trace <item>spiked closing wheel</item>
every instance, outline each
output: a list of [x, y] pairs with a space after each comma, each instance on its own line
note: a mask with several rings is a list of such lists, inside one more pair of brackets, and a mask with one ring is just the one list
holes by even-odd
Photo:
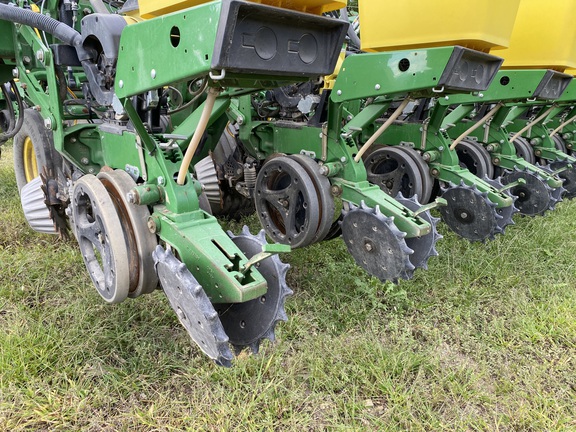
[[[408, 238], [405, 239], [407, 246], [415, 252], [408, 257], [415, 268], [420, 268], [427, 269], [427, 263], [430, 257], [439, 255], [434, 245], [443, 237], [437, 231], [437, 224], [440, 219], [432, 216], [429, 210], [419, 214], [419, 217], [423, 219], [430, 224], [432, 228], [430, 233], [424, 236]], [[406, 198], [400, 193], [394, 198], [411, 211], [417, 211], [422, 206], [418, 201], [416, 197]], [[407, 270], [404, 279], [411, 279], [415, 270]]]
[[290, 245], [294, 248], [307, 246], [313, 242], [319, 227], [320, 218], [319, 199], [313, 182], [306, 170], [296, 161], [284, 156], [278, 156], [265, 163], [258, 174], [254, 194], [255, 204], [258, 216], [263, 227], [271, 238], [276, 242]]
[[564, 196], [565, 197], [570, 199], [576, 197], [576, 167], [569, 168], [566, 166], [570, 163], [566, 161], [557, 161], [550, 163], [549, 167], [553, 171], [557, 171], [564, 168], [566, 169], [557, 174], [563, 181], [563, 188], [565, 189]]
[[118, 303], [126, 299], [128, 295], [130, 274], [129, 270], [128, 251], [124, 237], [123, 228], [113, 202], [104, 186], [95, 176], [89, 174], [80, 178], [73, 187], [71, 207], [74, 230], [85, 265], [98, 292], [107, 303]]
[[515, 171], [507, 173], [502, 176], [501, 180], [504, 185], [514, 182], [520, 179], [524, 180], [526, 184], [520, 184], [510, 189], [510, 194], [516, 197], [515, 205], [521, 214], [529, 216], [543, 215], [548, 210], [552, 210], [558, 200], [552, 196], [553, 189], [547, 185], [544, 181], [534, 174], [524, 170], [515, 170]]
[[[289, 265], [282, 263], [277, 255], [266, 258], [255, 265], [258, 270], [266, 280], [268, 287], [266, 294], [247, 302], [231, 304], [216, 304], [215, 306], [223, 326], [232, 344], [238, 353], [247, 346], [253, 353], [258, 353], [261, 341], [268, 338], [272, 343], [275, 339], [274, 328], [279, 321], [287, 321], [287, 316], [284, 307], [286, 297], [292, 294], [292, 290], [286, 285], [286, 275]], [[244, 226], [240, 235], [234, 236], [230, 231], [228, 234], [239, 249], [249, 258], [261, 252], [264, 245], [267, 244], [263, 230], [256, 236], [251, 234], [248, 227]]]
[[[500, 208], [496, 208], [496, 213], [503, 218], [497, 220], [497, 224], [502, 230], [501, 234], [504, 234], [505, 228], [509, 225], [516, 225], [512, 218], [513, 215], [518, 212], [518, 208], [513, 204], [512, 206]], [[505, 187], [504, 186], [501, 181], [501, 178], [499, 177], [495, 179], [489, 179], [485, 177], [483, 180], [497, 189], [500, 190]], [[507, 194], [515, 200], [517, 198], [508, 191], [507, 190]]]
[[217, 364], [223, 366], [231, 366], [233, 356], [228, 343], [228, 339], [218, 315], [202, 287], [183, 263], [174, 256], [170, 250], [166, 250], [158, 244], [153, 254], [156, 271], [162, 287], [172, 307], [176, 313], [180, 322], [200, 349]]
[[496, 204], [489, 200], [486, 193], [482, 193], [474, 186], [468, 186], [462, 182], [458, 186], [451, 184], [448, 188], [443, 191], [442, 196], [447, 202], [447, 206], [441, 207], [440, 210], [444, 222], [457, 234], [471, 241], [484, 241], [488, 239], [494, 239], [495, 233], [502, 233], [502, 228], [498, 225], [498, 220], [502, 218], [496, 211]]
[[383, 281], [388, 280], [395, 282], [400, 278], [406, 278], [415, 268], [408, 258], [414, 251], [408, 247], [404, 239], [405, 235], [394, 225], [393, 218], [384, 216], [380, 211], [379, 207], [371, 208], [361, 202], [360, 207], [353, 206], [345, 213], [342, 223], [342, 233], [345, 244], [358, 265], [363, 268], [370, 274]]

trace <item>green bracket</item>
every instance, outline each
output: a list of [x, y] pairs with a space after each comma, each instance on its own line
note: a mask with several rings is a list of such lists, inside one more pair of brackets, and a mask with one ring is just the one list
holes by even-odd
[[200, 210], [186, 214], [173, 215], [163, 206], [155, 206], [153, 215], [156, 225], [157, 232], [161, 239], [177, 250], [180, 260], [185, 263], [188, 268], [201, 285], [213, 303], [238, 303], [248, 301], [265, 294], [267, 290], [267, 283], [261, 274], [255, 269], [248, 265], [249, 261], [223, 231], [216, 219]]

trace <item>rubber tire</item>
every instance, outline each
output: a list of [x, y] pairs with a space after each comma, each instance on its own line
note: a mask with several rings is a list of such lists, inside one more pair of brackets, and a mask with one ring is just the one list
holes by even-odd
[[37, 111], [27, 108], [24, 112], [24, 119], [22, 127], [13, 139], [14, 161], [14, 167], [17, 184], [19, 192], [28, 182], [25, 171], [24, 154], [24, 149], [25, 141], [28, 137], [31, 139], [36, 158], [38, 173], [41, 173], [44, 168], [53, 172], [55, 168], [61, 164], [61, 157], [54, 148], [53, 138], [53, 134], [44, 127], [44, 119]]

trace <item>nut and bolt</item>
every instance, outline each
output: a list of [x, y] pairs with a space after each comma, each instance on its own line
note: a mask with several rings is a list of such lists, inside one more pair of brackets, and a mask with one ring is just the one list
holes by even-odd
[[338, 197], [342, 195], [342, 188], [338, 185], [332, 185], [331, 188], [331, 193], [334, 197]]
[[46, 118], [45, 120], [44, 118], [44, 125], [47, 130], [52, 130], [52, 122], [50, 118]]
[[35, 56], [36, 54], [36, 59], [42, 62], [44, 61], [44, 54], [43, 50], [40, 49], [36, 51]]
[[127, 201], [132, 204], [136, 204], [136, 194], [133, 192], [128, 192], [126, 196]]
[[18, 78], [19, 76], [19, 72], [17, 68], [13, 68], [15, 69], [12, 69], [12, 75], [14, 78]]
[[157, 184], [162, 186], [163, 184], [164, 186], [165, 180], [163, 176], [159, 176], [157, 179]]
[[81, 163], [84, 165], [88, 165], [89, 163], [89, 159], [87, 157], [83, 157], [82, 159], [81, 157]]
[[342, 95], [342, 91], [340, 90], [338, 90], [337, 93], [338, 96]]
[[434, 168], [430, 171], [433, 177], [438, 177], [440, 173], [438, 169]]

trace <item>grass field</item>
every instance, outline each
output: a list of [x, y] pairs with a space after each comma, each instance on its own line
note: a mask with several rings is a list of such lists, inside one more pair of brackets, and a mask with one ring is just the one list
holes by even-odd
[[[288, 282], [296, 294], [286, 302], [289, 321], [278, 326], [276, 345], [265, 344], [259, 356], [242, 355], [230, 369], [216, 367], [192, 344], [161, 292], [114, 306], [105, 305], [92, 286], [75, 243], [32, 232], [21, 214], [13, 173], [11, 148], [6, 146], [0, 162], [0, 431], [60, 431], [299, 430], [412, 430], [417, 431], [516, 430], [576, 430], [576, 201], [560, 203], [555, 211], [539, 218], [515, 218], [517, 224], [493, 242], [471, 244], [438, 227], [445, 237], [438, 245], [440, 256], [430, 260], [430, 271], [417, 271], [414, 279], [397, 285], [380, 283], [357, 268], [340, 239], [282, 256], [291, 266]], [[230, 227], [238, 233], [240, 224]]]

